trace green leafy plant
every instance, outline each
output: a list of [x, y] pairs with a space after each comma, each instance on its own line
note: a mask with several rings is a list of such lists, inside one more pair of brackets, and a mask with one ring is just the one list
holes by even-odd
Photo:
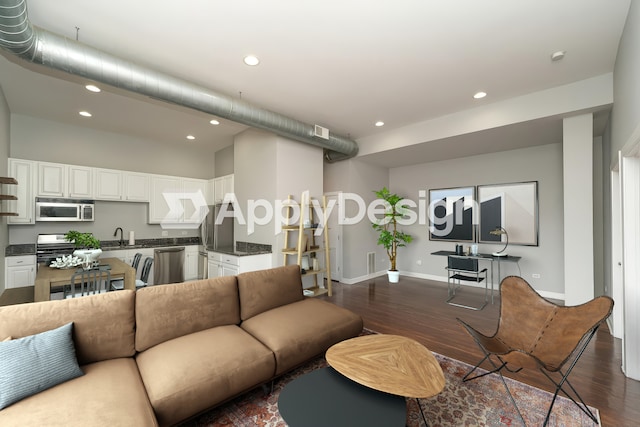
[[100, 241], [90, 233], [83, 233], [75, 230], [71, 230], [65, 234], [65, 239], [70, 242], [73, 242], [76, 248], [89, 249], [97, 249], [101, 247]]
[[383, 217], [377, 221], [372, 223], [372, 228], [379, 233], [377, 244], [382, 246], [386, 249], [390, 262], [390, 271], [396, 271], [397, 248], [405, 246], [413, 240], [412, 236], [403, 232], [397, 228], [397, 220], [403, 217], [405, 210], [403, 206], [397, 204], [404, 198], [390, 192], [385, 186], [382, 190], [374, 191], [377, 197], [385, 201], [386, 209]]

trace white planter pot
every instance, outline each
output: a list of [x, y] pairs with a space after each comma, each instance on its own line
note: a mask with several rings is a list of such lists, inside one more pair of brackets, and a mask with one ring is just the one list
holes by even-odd
[[93, 262], [97, 261], [102, 252], [103, 251], [99, 248], [97, 249], [80, 249], [73, 251], [73, 255], [81, 259]]
[[388, 279], [390, 283], [398, 283], [399, 281], [399, 271], [393, 271], [389, 270], [387, 271], [388, 277]]

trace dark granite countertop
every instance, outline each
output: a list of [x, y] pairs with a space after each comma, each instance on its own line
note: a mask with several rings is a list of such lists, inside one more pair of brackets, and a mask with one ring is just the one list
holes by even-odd
[[8, 245], [5, 249], [5, 256], [13, 256], [32, 255], [36, 255], [36, 251], [35, 244], [15, 244], [13, 245]]
[[133, 245], [128, 245], [128, 240], [125, 239], [125, 246], [120, 246], [118, 240], [105, 241], [101, 241], [101, 248], [104, 250], [110, 250], [146, 248], [171, 247], [172, 246], [184, 246], [201, 245], [200, 237], [186, 237], [184, 238], [170, 238], [148, 239], [136, 239], [135, 244]]
[[233, 246], [218, 248], [209, 247], [205, 248], [209, 251], [230, 255], [237, 256], [248, 256], [264, 254], [269, 254], [272, 252], [271, 245], [259, 244], [247, 242], [239, 242], [241, 241], [237, 242], [235, 249]]

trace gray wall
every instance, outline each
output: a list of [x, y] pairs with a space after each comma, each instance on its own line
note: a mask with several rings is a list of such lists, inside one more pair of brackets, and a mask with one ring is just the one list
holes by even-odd
[[[563, 201], [562, 178], [562, 144], [551, 144], [536, 147], [418, 165], [390, 170], [390, 189], [406, 197], [417, 199], [420, 190], [529, 181], [538, 181], [539, 207], [539, 247], [509, 245], [508, 254], [522, 256], [520, 263], [521, 274], [536, 290], [564, 294], [563, 273]], [[446, 260], [429, 254], [438, 250], [454, 250], [455, 242], [429, 241], [427, 225], [413, 225], [404, 229], [416, 238], [409, 246], [400, 249], [398, 268], [404, 271], [439, 277], [447, 277], [442, 268]], [[502, 263], [502, 275], [520, 273], [514, 264]], [[479, 244], [479, 252], [493, 252], [499, 246], [488, 244]], [[533, 273], [541, 274], [539, 279], [532, 278]], [[421, 259], [422, 265], [416, 263]]]
[[615, 101], [612, 112], [611, 121], [611, 160], [613, 164], [617, 162], [617, 152], [622, 149], [634, 132], [638, 132], [640, 120], [640, 4], [632, 0], [619, 47], [614, 70], [614, 97]]
[[[10, 134], [10, 112], [2, 89], [0, 86], [0, 176], [7, 176], [7, 159], [9, 156]], [[9, 241], [9, 237], [8, 226], [5, 218], [0, 218], [0, 251], [4, 258], [5, 249]], [[0, 293], [5, 289], [5, 263], [0, 261]], [[6, 204], [6, 202], [2, 202], [3, 208]]]
[[205, 145], [198, 145], [185, 143], [163, 144], [153, 141], [111, 132], [100, 131], [32, 117], [23, 115], [13, 114], [11, 118], [11, 132], [10, 157], [96, 167], [206, 179], [213, 178], [215, 153]]

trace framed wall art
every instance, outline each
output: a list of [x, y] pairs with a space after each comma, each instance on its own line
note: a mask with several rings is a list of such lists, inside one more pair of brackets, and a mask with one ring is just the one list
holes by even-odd
[[474, 210], [475, 202], [475, 187], [471, 186], [469, 187], [462, 187], [442, 189], [435, 189], [429, 190], [429, 236], [430, 240], [436, 240], [470, 242], [475, 242]]
[[477, 196], [479, 211], [479, 219], [478, 242], [483, 243], [502, 243], [505, 238], [504, 234], [497, 233], [493, 230], [501, 228], [508, 233], [508, 245], [523, 245], [538, 246], [538, 200], [537, 181], [528, 182], [491, 185], [477, 185]]

